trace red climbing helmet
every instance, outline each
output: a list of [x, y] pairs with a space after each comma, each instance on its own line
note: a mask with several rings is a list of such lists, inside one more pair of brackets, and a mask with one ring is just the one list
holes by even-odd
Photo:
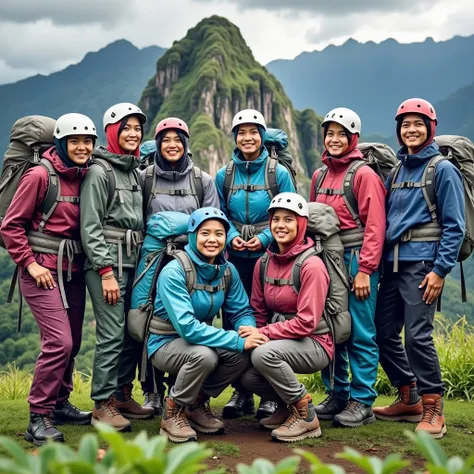
[[189, 130], [187, 124], [182, 120], [178, 118], [172, 117], [168, 117], [168, 118], [161, 120], [156, 127], [155, 134], [155, 140], [159, 132], [165, 130], [172, 129], [176, 129], [180, 130], [185, 133], [188, 138], [190, 137]]
[[427, 101], [423, 99], [419, 98], [410, 98], [401, 103], [398, 109], [394, 120], [398, 120], [400, 116], [409, 113], [413, 113], [420, 114], [435, 122], [437, 124], [436, 112], [433, 106]]

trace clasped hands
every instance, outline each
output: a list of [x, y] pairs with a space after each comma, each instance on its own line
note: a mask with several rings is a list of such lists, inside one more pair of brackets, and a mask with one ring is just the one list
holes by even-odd
[[244, 350], [248, 350], [253, 349], [260, 346], [264, 344], [270, 340], [268, 337], [260, 333], [258, 328], [250, 326], [241, 326], [238, 331], [239, 336], [245, 339]]

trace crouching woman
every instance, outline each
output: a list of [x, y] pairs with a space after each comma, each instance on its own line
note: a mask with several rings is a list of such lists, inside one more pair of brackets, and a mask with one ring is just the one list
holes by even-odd
[[313, 240], [305, 235], [309, 215], [307, 202], [300, 196], [294, 193], [280, 193], [270, 203], [270, 227], [274, 242], [267, 250], [266, 255], [257, 262], [254, 273], [251, 302], [257, 323], [257, 329], [250, 327], [240, 328], [239, 335], [246, 336], [261, 334], [271, 339], [267, 344], [257, 348], [251, 354], [252, 367], [247, 370], [240, 380], [246, 389], [266, 399], [276, 401], [278, 406], [273, 415], [260, 421], [262, 426], [272, 429], [272, 440], [289, 442], [318, 437], [322, 434], [311, 396], [296, 376], [297, 373], [308, 374], [319, 371], [328, 366], [334, 350], [331, 333], [317, 334], [322, 316], [329, 287], [329, 275], [322, 260], [314, 254], [304, 259], [300, 271], [300, 287], [298, 295], [293, 288], [292, 271], [299, 256], [314, 246]]
[[[249, 358], [246, 352], [268, 341], [268, 337], [262, 334], [250, 334], [246, 337], [238, 334], [240, 326], [255, 327], [255, 319], [242, 283], [234, 266], [226, 260], [223, 253], [229, 228], [229, 222], [223, 213], [216, 208], [206, 207], [194, 211], [190, 217], [188, 227], [188, 242], [184, 252], [176, 252], [176, 259], [165, 266], [158, 278], [153, 320], [150, 325], [150, 336], [148, 340], [148, 354], [154, 366], [163, 371], [178, 376], [166, 402], [160, 432], [174, 442], [183, 442], [196, 439], [196, 431], [204, 433], [221, 433], [224, 428], [222, 421], [214, 417], [209, 407], [209, 397], [216, 397], [227, 387], [242, 375], [249, 365]], [[212, 321], [221, 308], [234, 328], [228, 331], [212, 326]]]

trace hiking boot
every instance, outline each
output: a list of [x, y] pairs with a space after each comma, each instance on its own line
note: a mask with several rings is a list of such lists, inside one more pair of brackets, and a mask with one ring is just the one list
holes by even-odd
[[[148, 419], [153, 417], [155, 413], [154, 408], [149, 406], [145, 407], [142, 406], [132, 398], [132, 385], [126, 385], [116, 394], [115, 401], [115, 406], [120, 413], [125, 417], [131, 419]], [[122, 400], [119, 398], [123, 398]]]
[[319, 419], [328, 420], [333, 420], [334, 416], [342, 412], [347, 404], [347, 401], [336, 397], [333, 393], [329, 393], [329, 394], [320, 404], [315, 407], [316, 412]]
[[61, 403], [56, 405], [56, 409], [51, 413], [51, 419], [54, 425], [70, 424], [73, 425], [89, 425], [91, 422], [92, 412], [88, 411], [89, 412], [82, 411], [78, 408], [69, 402], [69, 400], [65, 400], [65, 401]]
[[423, 411], [422, 418], [415, 430], [417, 432], [422, 431], [426, 432], [436, 439], [442, 438], [447, 431], [445, 422], [445, 418], [443, 415], [443, 399], [441, 395], [437, 394], [428, 394], [422, 395]]
[[186, 415], [189, 423], [196, 431], [207, 434], [213, 434], [222, 433], [224, 430], [224, 423], [216, 417], [215, 417], [211, 411], [209, 401], [198, 396], [196, 403], [186, 408]]
[[197, 441], [197, 434], [191, 427], [187, 419], [184, 406], [177, 405], [169, 396], [165, 401], [163, 415], [161, 421], [160, 435], [167, 436], [170, 441], [177, 443], [181, 443], [189, 441]]
[[306, 394], [300, 401], [293, 405], [289, 405], [290, 415], [279, 428], [273, 430], [271, 434], [273, 441], [278, 441], [291, 442], [300, 441], [309, 438], [316, 438], [321, 436], [321, 431], [318, 418], [310, 395]]
[[374, 415], [379, 419], [389, 421], [395, 421], [418, 422], [421, 420], [423, 412], [423, 404], [421, 399], [417, 392], [416, 383], [409, 384], [411, 385], [400, 386], [398, 389], [398, 397], [390, 406], [378, 407], [373, 408]]
[[112, 396], [112, 398], [105, 400], [99, 402], [99, 408], [94, 407], [92, 414], [91, 424], [95, 425], [99, 422], [105, 423], [113, 427], [117, 431], [132, 431], [132, 429], [130, 421], [124, 418], [117, 409], [115, 405], [115, 400]]
[[258, 410], [257, 409], [256, 418], [259, 420], [271, 416], [277, 408], [278, 405], [277, 402], [261, 399]]
[[290, 415], [290, 411], [286, 405], [282, 404], [277, 404], [277, 407], [271, 416], [260, 419], [260, 426], [264, 428], [273, 429], [279, 428], [287, 419]]
[[342, 412], [334, 416], [333, 421], [333, 426], [342, 427], [359, 427], [363, 425], [372, 423], [376, 421], [376, 419], [373, 413], [371, 406], [365, 404], [354, 400], [350, 400]]
[[158, 416], [162, 414], [163, 406], [163, 395], [160, 393], [150, 392], [144, 394], [144, 401], [143, 408], [147, 408], [149, 407], [153, 408], [155, 415], [159, 415]]
[[248, 395], [241, 392], [235, 389], [231, 398], [224, 408], [221, 416], [225, 419], [237, 418], [241, 417], [245, 415], [253, 415], [255, 411], [254, 401], [253, 394]]
[[40, 446], [44, 444], [49, 440], [60, 442], [64, 442], [64, 437], [62, 433], [54, 427], [54, 426], [49, 415], [39, 414], [31, 412], [30, 415], [30, 421], [24, 436], [25, 440], [33, 443], [37, 446]]

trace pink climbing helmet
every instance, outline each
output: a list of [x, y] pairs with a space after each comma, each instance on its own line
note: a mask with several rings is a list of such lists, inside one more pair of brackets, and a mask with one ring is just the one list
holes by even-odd
[[409, 113], [413, 113], [420, 114], [435, 122], [437, 124], [436, 112], [432, 104], [427, 101], [423, 99], [417, 98], [410, 98], [401, 103], [398, 109], [394, 120], [398, 120], [400, 116]]
[[182, 120], [178, 118], [174, 117], [169, 117], [162, 120], [157, 124], [154, 137], [156, 138], [159, 133], [164, 130], [173, 129], [181, 130], [189, 139], [190, 136], [189, 129], [186, 123]]

